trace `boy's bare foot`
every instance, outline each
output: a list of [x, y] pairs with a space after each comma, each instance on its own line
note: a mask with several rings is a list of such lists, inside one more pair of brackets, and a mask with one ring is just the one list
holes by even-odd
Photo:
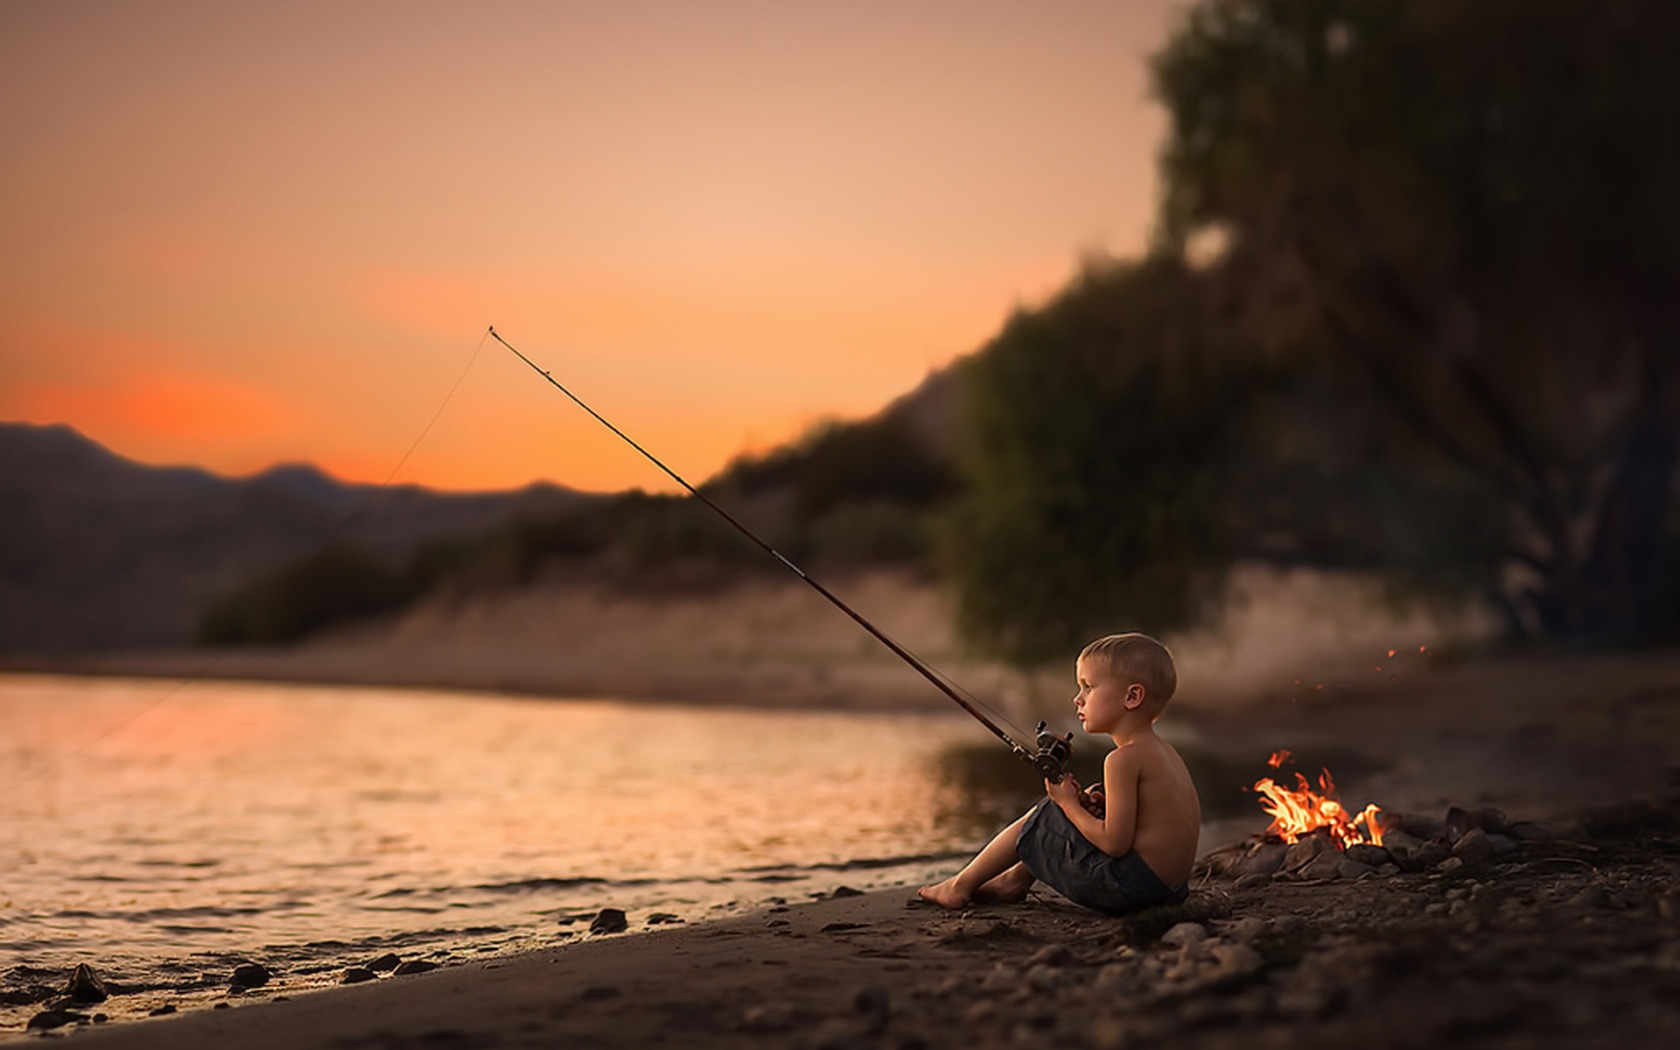
[[950, 909], [960, 909], [968, 906], [970, 898], [956, 887], [956, 876], [943, 882], [919, 888], [917, 894], [922, 898]]
[[1025, 900], [1035, 881], [1035, 876], [1023, 865], [1017, 864], [979, 887], [973, 895], [973, 901], [991, 903], [1019, 903]]

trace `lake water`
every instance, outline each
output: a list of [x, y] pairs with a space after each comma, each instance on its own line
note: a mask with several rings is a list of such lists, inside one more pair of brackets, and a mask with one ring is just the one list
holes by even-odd
[[[476, 694], [238, 683], [0, 676], [0, 993], [62, 981], [78, 961], [135, 990], [98, 1008], [114, 1016], [221, 998], [237, 961], [261, 961], [279, 976], [262, 994], [335, 982], [342, 969], [385, 953], [443, 962], [582, 939], [601, 906], [625, 909], [633, 931], [661, 913], [690, 922], [849, 887], [911, 886], [951, 871], [998, 826], [1041, 794], [1036, 778], [967, 717], [720, 709], [606, 700], [535, 700]], [[38, 1007], [0, 1002], [0, 1026], [15, 1032]]]

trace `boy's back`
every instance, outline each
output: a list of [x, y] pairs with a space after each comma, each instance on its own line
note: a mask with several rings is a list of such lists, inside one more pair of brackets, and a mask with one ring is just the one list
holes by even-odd
[[1180, 885], [1187, 880], [1196, 857], [1201, 823], [1201, 810], [1198, 796], [1185, 763], [1173, 747], [1152, 731], [1117, 750], [1126, 767], [1136, 770], [1136, 827], [1132, 847], [1168, 886]]

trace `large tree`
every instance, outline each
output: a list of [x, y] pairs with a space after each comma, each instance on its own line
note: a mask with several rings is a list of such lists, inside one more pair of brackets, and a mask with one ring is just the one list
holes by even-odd
[[1231, 449], [1248, 395], [1247, 372], [1225, 355], [1200, 280], [1181, 260], [1162, 255], [1139, 263], [1092, 265], [1054, 300], [1038, 309], [1018, 311], [991, 342], [967, 363], [960, 377], [967, 404], [965, 435], [959, 453], [969, 485], [951, 518], [949, 566], [960, 598], [959, 619], [967, 635], [1024, 666], [1074, 654], [1093, 633], [1130, 626], [1159, 631], [1196, 624], [1209, 609], [1234, 548], [1221, 526]]
[[[1155, 64], [1157, 91], [1171, 113], [1171, 132], [1163, 153], [1162, 246], [1169, 251], [1221, 248], [1216, 274], [1247, 295], [1247, 319], [1261, 331], [1313, 329], [1296, 349], [1335, 370], [1351, 362], [1360, 375], [1338, 389], [1373, 403], [1408, 436], [1410, 469], [1454, 476], [1447, 487], [1480, 499], [1477, 539], [1487, 591], [1520, 630], [1616, 642], [1648, 640], [1674, 625], [1671, 522], [1680, 426], [1680, 72], [1680, 4], [1654, 0], [1207, 0], [1193, 9]], [[1426, 521], [1429, 507], [1412, 506], [1409, 520]]]

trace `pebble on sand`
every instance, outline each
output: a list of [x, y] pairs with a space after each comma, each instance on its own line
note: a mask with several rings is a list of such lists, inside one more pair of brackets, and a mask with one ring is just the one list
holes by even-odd
[[66, 989], [66, 993], [71, 1000], [77, 1003], [95, 1003], [105, 1001], [108, 997], [108, 990], [94, 970], [88, 964], [76, 964]]
[[1245, 916], [1232, 923], [1226, 932], [1238, 942], [1247, 943], [1254, 940], [1266, 931], [1266, 921], [1256, 916]]
[[267, 984], [272, 975], [268, 969], [259, 963], [249, 962], [239, 965], [234, 969], [230, 983], [230, 987], [247, 989], [261, 987]]
[[794, 1012], [790, 1003], [779, 1000], [774, 1000], [748, 1007], [741, 1015], [741, 1027], [749, 1031], [764, 1032], [783, 1031], [791, 1025]]
[[590, 932], [594, 934], [608, 934], [622, 932], [627, 929], [628, 924], [625, 912], [616, 908], [606, 907], [601, 909], [590, 924]]
[[1208, 938], [1208, 931], [1204, 926], [1193, 922], [1183, 922], [1175, 925], [1166, 931], [1161, 938], [1162, 944], [1174, 947], [1195, 946]]
[[1479, 827], [1472, 827], [1461, 835], [1454, 844], [1452, 851], [1454, 856], [1469, 864], [1475, 864], [1486, 860], [1493, 855], [1494, 848], [1487, 832]]
[[843, 932], [866, 928], [870, 925], [866, 923], [837, 921], [828, 923], [821, 927], [819, 932], [831, 933], [836, 932]]
[[41, 1012], [32, 1017], [27, 1024], [27, 1029], [53, 1029], [69, 1024], [87, 1020], [87, 1015], [71, 1011], [59, 1009], [54, 1009]]
[[349, 967], [343, 973], [339, 983], [345, 985], [361, 983], [376, 980], [378, 975], [372, 970], [362, 967]]

